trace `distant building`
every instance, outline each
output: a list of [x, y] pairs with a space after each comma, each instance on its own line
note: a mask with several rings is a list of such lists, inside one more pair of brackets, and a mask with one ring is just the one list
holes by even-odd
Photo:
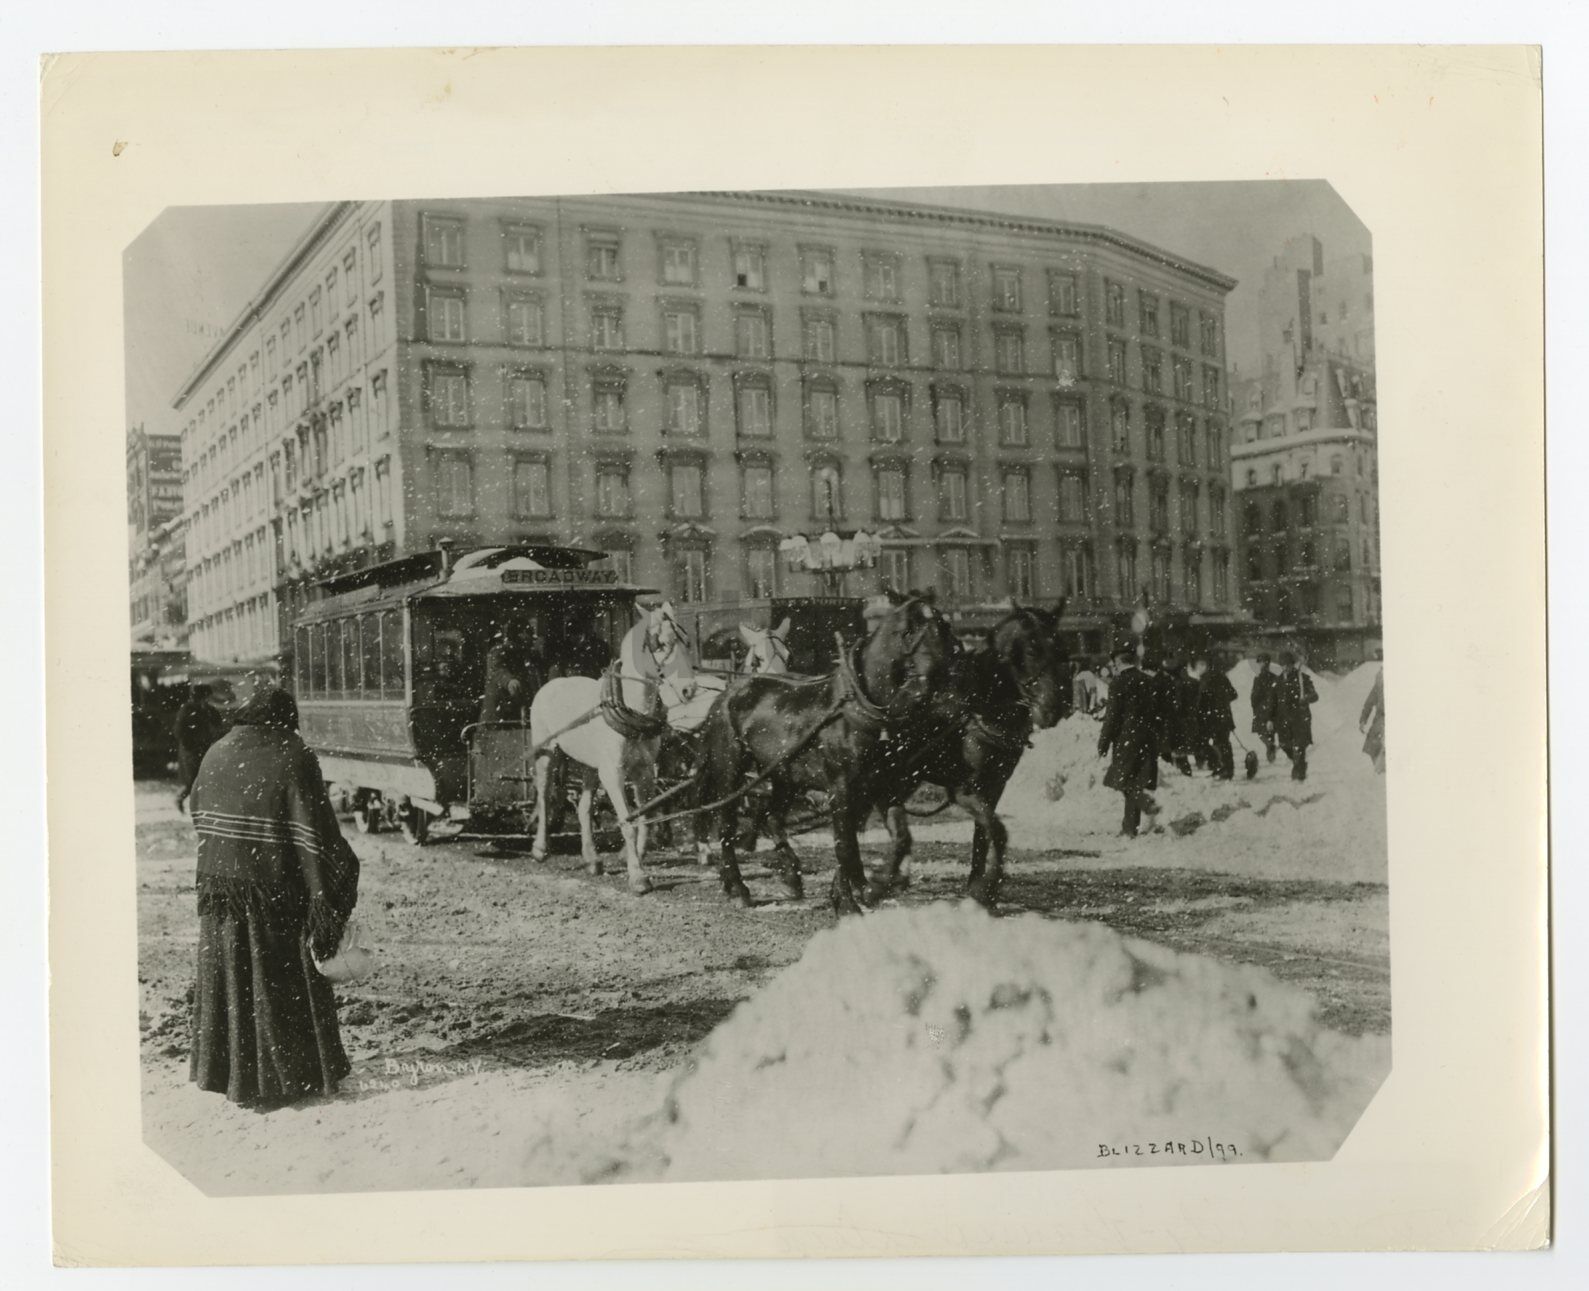
[[161, 569], [170, 570], [175, 553], [180, 550], [183, 509], [183, 484], [181, 438], [177, 433], [150, 433], [141, 422], [129, 429], [126, 444], [131, 633], [134, 640], [173, 642], [185, 636], [185, 588], [172, 588], [161, 575]]
[[1371, 260], [1366, 254], [1327, 262], [1317, 238], [1290, 240], [1265, 276], [1259, 307], [1263, 357], [1262, 376], [1233, 382], [1233, 417], [1237, 430], [1230, 461], [1237, 498], [1242, 598], [1262, 637], [1297, 641], [1318, 665], [1349, 667], [1367, 657], [1381, 639], [1377, 448]]
[[284, 623], [323, 575], [433, 546], [552, 540], [595, 546], [632, 579], [682, 600], [748, 608], [769, 597], [818, 593], [816, 577], [784, 568], [778, 545], [787, 536], [861, 527], [882, 538], [879, 567], [851, 577], [847, 590], [933, 585], [963, 622], [985, 621], [1004, 598], [1071, 600], [1066, 622], [1096, 648], [1108, 624], [1146, 603], [1217, 625], [1236, 620], [1223, 304], [1234, 280], [1109, 229], [815, 193], [720, 194], [349, 203], [328, 207], [176, 396], [185, 447], [190, 621], [198, 658], [245, 661], [281, 650]]
[[142, 550], [133, 558], [131, 585], [133, 621], [132, 634], [134, 642], [166, 649], [184, 649], [187, 644], [187, 585], [185, 543], [186, 520], [180, 517], [159, 527]]

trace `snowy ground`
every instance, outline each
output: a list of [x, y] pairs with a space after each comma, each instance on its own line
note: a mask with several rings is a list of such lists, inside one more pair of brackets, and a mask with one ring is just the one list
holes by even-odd
[[[570, 856], [538, 864], [453, 842], [418, 851], [391, 837], [350, 835], [365, 864], [360, 915], [382, 961], [372, 978], [340, 994], [342, 1028], [356, 1071], [337, 1098], [265, 1116], [242, 1112], [186, 1084], [186, 1002], [196, 930], [192, 910], [193, 835], [163, 786], [140, 784], [138, 795], [139, 924], [146, 1137], [206, 1190], [220, 1193], [534, 1184], [604, 1177], [664, 1177], [635, 1158], [636, 1125], [677, 1101], [680, 1075], [710, 1051], [731, 1071], [742, 1057], [725, 1022], [740, 1004], [767, 996], [754, 1033], [797, 1025], [828, 1035], [835, 1019], [898, 1006], [848, 983], [873, 979], [863, 963], [830, 980], [818, 960], [799, 965], [814, 1007], [796, 1018], [770, 989], [834, 922], [823, 901], [832, 855], [819, 835], [799, 841], [811, 895], [804, 903], [772, 900], [778, 885], [755, 863], [746, 878], [766, 903], [748, 914], [724, 905], [711, 878], [682, 853], [651, 858], [659, 892], [639, 900], [626, 895], [620, 874], [590, 879]], [[1320, 678], [1309, 781], [1293, 785], [1283, 756], [1254, 780], [1222, 784], [1165, 768], [1160, 832], [1131, 841], [1117, 837], [1120, 797], [1102, 787], [1096, 722], [1078, 717], [1038, 736], [1001, 805], [1013, 839], [1003, 923], [977, 919], [945, 939], [932, 972], [944, 980], [965, 978], [957, 955], [1039, 967], [1008, 969], [1042, 977], [1041, 929], [1017, 933], [1030, 918], [1059, 931], [1092, 924], [1190, 956], [1188, 973], [1246, 971], [1302, 996], [1269, 1031], [1337, 1066], [1331, 1086], [1366, 1094], [1383, 1063], [1390, 1022], [1384, 783], [1363, 756], [1355, 719], [1375, 673], [1371, 666], [1340, 680]], [[918, 828], [917, 883], [886, 915], [890, 920], [946, 909], [964, 883], [966, 822]], [[769, 1176], [808, 1168], [812, 1125], [798, 1122], [760, 1145]], [[843, 954], [895, 954], [861, 922]], [[712, 1157], [681, 1142], [675, 1125], [666, 1149], [710, 1175]], [[877, 1169], [954, 1168], [919, 1156]], [[1036, 1140], [984, 1160], [996, 1165], [1038, 1149]], [[1047, 1034], [1041, 1013], [1021, 1013], [1032, 1036]], [[1232, 673], [1244, 708], [1251, 674]], [[873, 864], [882, 857], [880, 830], [865, 849]], [[911, 1068], [894, 1052], [894, 1088]], [[1035, 983], [1022, 995], [1040, 999], [1051, 986]]]

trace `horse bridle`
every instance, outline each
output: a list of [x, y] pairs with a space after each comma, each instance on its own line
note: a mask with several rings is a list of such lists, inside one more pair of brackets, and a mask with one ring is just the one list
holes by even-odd
[[[910, 666], [907, 676], [901, 686], [901, 690], [915, 683], [924, 690], [930, 683], [931, 677], [927, 672], [915, 666], [916, 657], [929, 632], [938, 626], [938, 611], [921, 596], [913, 596], [889, 608], [886, 617], [905, 612], [915, 605], [923, 605], [925, 612], [925, 620], [917, 630], [906, 639], [904, 657]], [[881, 624], [874, 626], [867, 639], [868, 643], [876, 634]]]
[[[787, 667], [790, 657], [788, 648], [784, 641], [769, 631], [764, 635], [773, 658], [766, 661], [761, 668], [754, 667], [749, 670], [750, 675], [756, 675], [767, 672], [771, 662], [775, 660], [781, 662]], [[750, 655], [752, 662], [759, 657], [753, 650]]]
[[[1015, 675], [1011, 669], [1020, 697], [1019, 702], [1027, 709], [1029, 714], [1035, 714], [1040, 702], [1035, 696], [1035, 691], [1040, 679], [1029, 679]], [[1034, 624], [1040, 628], [1043, 626], [1040, 618], [1028, 607], [1023, 606], [1014, 609], [1009, 617]]]
[[665, 685], [672, 691], [678, 705], [687, 702], [687, 698], [682, 692], [682, 687], [666, 671], [666, 664], [688, 640], [685, 629], [670, 615], [661, 615], [672, 631], [671, 639], [665, 646], [648, 619], [643, 645], [657, 672], [656, 684], [660, 687]]

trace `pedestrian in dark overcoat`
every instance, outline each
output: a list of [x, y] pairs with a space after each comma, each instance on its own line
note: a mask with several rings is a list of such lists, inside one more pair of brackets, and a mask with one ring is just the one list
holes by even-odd
[[1272, 671], [1270, 657], [1266, 652], [1256, 655], [1257, 671], [1253, 680], [1250, 696], [1250, 704], [1252, 713], [1251, 730], [1263, 742], [1267, 762], [1272, 763], [1276, 760], [1276, 742], [1273, 728], [1272, 697], [1277, 675]]
[[1149, 792], [1158, 786], [1158, 760], [1165, 727], [1163, 699], [1159, 681], [1158, 659], [1149, 654], [1138, 667], [1133, 647], [1123, 646], [1116, 651], [1117, 670], [1110, 686], [1109, 698], [1098, 742], [1099, 756], [1113, 755], [1103, 783], [1121, 793], [1124, 801], [1121, 833], [1132, 838], [1138, 833], [1143, 812], [1154, 815], [1158, 809]]
[[1366, 733], [1363, 750], [1370, 759], [1377, 773], [1383, 774], [1385, 769], [1385, 710], [1383, 669], [1381, 668], [1360, 713], [1359, 730]]
[[1200, 654], [1194, 659], [1192, 671], [1197, 687], [1196, 705], [1198, 737], [1216, 778], [1227, 780], [1234, 779], [1234, 765], [1231, 736], [1235, 728], [1231, 707], [1238, 697], [1236, 689], [1222, 670], [1211, 666], [1212, 661], [1207, 654]]
[[192, 816], [199, 836], [196, 878], [199, 935], [192, 1009], [190, 1078], [203, 1090], [223, 1093], [233, 1102], [266, 1111], [313, 1095], [334, 1093], [351, 1068], [341, 1042], [332, 987], [315, 965], [335, 955], [357, 898], [359, 865], [336, 820], [317, 759], [299, 736], [297, 707], [290, 694], [273, 687], [261, 690], [236, 713], [232, 728], [207, 753], [192, 790]]
[[1193, 757], [1198, 751], [1196, 715], [1197, 709], [1197, 684], [1189, 675], [1184, 657], [1180, 655], [1169, 655], [1161, 676], [1161, 686], [1166, 702], [1166, 740], [1163, 755], [1184, 774], [1191, 775]]
[[1301, 668], [1295, 655], [1289, 651], [1281, 654], [1282, 673], [1276, 680], [1270, 699], [1273, 729], [1276, 740], [1292, 763], [1292, 780], [1305, 781], [1307, 773], [1307, 750], [1312, 745], [1311, 705], [1319, 699], [1312, 680]]
[[175, 733], [178, 756], [179, 790], [176, 797], [178, 811], [184, 810], [204, 756], [225, 731], [225, 720], [211, 702], [212, 688], [204, 683], [193, 686], [188, 699], [179, 709], [175, 718]]

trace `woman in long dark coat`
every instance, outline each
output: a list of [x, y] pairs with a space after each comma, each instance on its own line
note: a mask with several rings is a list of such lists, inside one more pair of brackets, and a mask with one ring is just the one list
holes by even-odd
[[192, 1019], [191, 1079], [204, 1091], [223, 1092], [235, 1103], [266, 1109], [333, 1092], [351, 1069], [340, 1039], [332, 988], [314, 964], [335, 954], [357, 897], [359, 862], [340, 831], [316, 758], [298, 735], [298, 712], [291, 696], [273, 687], [256, 695], [237, 713], [232, 729], [206, 753], [191, 794], [192, 817], [198, 834], [197, 888], [200, 929]]

